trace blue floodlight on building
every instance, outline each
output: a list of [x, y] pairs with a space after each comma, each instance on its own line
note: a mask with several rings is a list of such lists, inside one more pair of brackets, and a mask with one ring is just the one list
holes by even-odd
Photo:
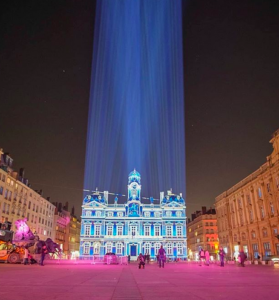
[[80, 255], [84, 256], [88, 255], [103, 255], [106, 253], [112, 252], [119, 256], [126, 255], [130, 255], [132, 260], [136, 258], [140, 253], [148, 254], [154, 259], [161, 245], [164, 247], [169, 258], [179, 258], [183, 259], [187, 257], [186, 238], [186, 227], [185, 202], [181, 195], [176, 195], [169, 193], [165, 196], [161, 194], [161, 199], [160, 204], [154, 204], [152, 196], [150, 199], [150, 204], [142, 204], [140, 194], [141, 188], [140, 181], [141, 177], [139, 173], [135, 170], [129, 174], [128, 181], [128, 196], [126, 204], [118, 204], [116, 200], [113, 204], [109, 204], [101, 193], [97, 191], [93, 195], [88, 195], [84, 198], [82, 208], [82, 217], [80, 243]]

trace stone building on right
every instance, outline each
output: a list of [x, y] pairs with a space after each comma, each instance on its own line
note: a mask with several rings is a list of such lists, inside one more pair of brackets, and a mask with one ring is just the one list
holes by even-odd
[[217, 219], [219, 242], [220, 247], [223, 247], [229, 258], [237, 257], [240, 249], [247, 253], [248, 258], [252, 260], [259, 257], [264, 258], [269, 255], [279, 255], [279, 240], [277, 239], [279, 224], [279, 128], [273, 135], [270, 142], [273, 146], [273, 152], [267, 157], [267, 161], [257, 170], [223, 193], [216, 197], [215, 204]]

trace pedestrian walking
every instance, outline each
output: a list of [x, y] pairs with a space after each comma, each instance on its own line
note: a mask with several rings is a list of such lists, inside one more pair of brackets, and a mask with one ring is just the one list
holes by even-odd
[[145, 262], [144, 255], [143, 255], [140, 253], [137, 259], [139, 263], [139, 268], [140, 270], [142, 265], [144, 270], [145, 265]]
[[166, 253], [162, 245], [161, 246], [158, 252], [159, 265], [160, 269], [162, 266], [164, 269], [164, 263], [166, 259]]
[[243, 250], [242, 249], [239, 253], [239, 257], [240, 263], [242, 267], [245, 267], [244, 262], [245, 264], [245, 260], [247, 259], [247, 257]]
[[207, 266], [209, 266], [210, 260], [210, 255], [208, 250], [206, 250], [205, 253], [205, 262]]
[[45, 244], [42, 248], [41, 259], [40, 265], [43, 266], [44, 266], [43, 261], [44, 263], [45, 256], [47, 253], [47, 248]]
[[29, 253], [28, 246], [25, 246], [24, 253], [24, 265], [28, 265], [29, 261], [28, 260]]
[[200, 262], [199, 266], [203, 265], [202, 264], [203, 261], [204, 263], [205, 257], [205, 253], [203, 249], [201, 248], [199, 252], [199, 258]]
[[221, 263], [221, 267], [224, 267], [224, 264], [225, 252], [221, 246], [219, 253], [220, 261]]

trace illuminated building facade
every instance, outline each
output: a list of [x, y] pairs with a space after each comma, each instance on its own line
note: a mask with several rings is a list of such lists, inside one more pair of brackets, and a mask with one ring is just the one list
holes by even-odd
[[24, 169], [20, 169], [19, 173], [14, 171], [12, 167], [13, 160], [9, 154], [4, 152], [0, 148], [0, 223], [11, 222], [11, 230], [15, 231], [15, 220], [27, 218], [27, 223], [30, 229], [34, 234], [38, 235], [40, 239], [44, 240], [48, 238], [54, 238], [53, 223], [55, 206], [51, 203], [49, 198], [44, 199], [42, 190], [38, 191], [33, 190], [24, 175]]
[[260, 167], [260, 168], [220, 195], [216, 197], [215, 206], [217, 213], [217, 220], [220, 246], [224, 248], [227, 253], [228, 257], [237, 257], [240, 249], [247, 253], [249, 259], [254, 259], [259, 257], [263, 258], [268, 255], [279, 255], [279, 242], [277, 238], [279, 226], [279, 167], [279, 129], [274, 133], [270, 142], [273, 146], [273, 151], [271, 155], [267, 157], [267, 162]]
[[150, 197], [150, 204], [143, 204], [141, 201], [141, 175], [135, 170], [129, 174], [128, 183], [128, 191], [127, 202], [124, 204], [118, 204], [118, 198], [116, 197], [113, 204], [108, 204], [108, 192], [101, 193], [97, 191], [92, 194], [85, 197], [83, 201], [81, 223], [80, 248], [80, 255], [101, 255], [112, 252], [118, 255], [130, 255], [132, 260], [136, 258], [140, 253], [148, 254], [154, 259], [161, 245], [163, 245], [168, 257], [173, 258], [177, 257], [183, 259], [187, 257], [186, 240], [186, 229], [185, 202], [181, 195], [175, 195], [170, 192], [165, 196], [163, 192], [160, 193], [160, 204], [154, 204], [154, 199]]
[[214, 258], [216, 258], [216, 252], [218, 251], [219, 245], [217, 229], [217, 222], [216, 213], [215, 209], [210, 208], [208, 211], [206, 207], [202, 207], [202, 210], [192, 214], [192, 221], [187, 224], [187, 239], [188, 255], [189, 259], [195, 260], [199, 260], [199, 250], [201, 249], [209, 251], [210, 255]]

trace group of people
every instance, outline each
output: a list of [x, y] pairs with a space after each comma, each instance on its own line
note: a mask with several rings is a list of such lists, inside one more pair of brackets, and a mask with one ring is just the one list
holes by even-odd
[[[208, 250], [205, 251], [201, 248], [199, 252], [199, 258], [200, 264], [199, 263], [200, 267], [204, 261], [205, 265], [209, 266], [210, 260], [210, 255]], [[238, 257], [238, 260], [242, 267], [246, 266], [245, 265], [245, 262], [247, 258], [247, 256], [244, 252], [243, 250], [240, 250]], [[219, 254], [220, 260], [220, 266], [223, 267], [224, 267], [224, 262], [226, 254], [222, 247], [221, 247], [218, 254]]]
[[[25, 246], [24, 251], [24, 265], [32, 264], [36, 264], [37, 262], [30, 253], [28, 247], [29, 246]], [[44, 263], [45, 255], [48, 253], [46, 245], [45, 244], [42, 248], [41, 254], [40, 265], [43, 266], [44, 266]]]
[[[163, 247], [164, 246], [161, 246], [158, 252], [157, 256], [157, 260], [160, 268], [164, 268], [164, 264], [166, 261], [166, 253]], [[149, 264], [150, 259], [150, 255], [149, 254], [143, 255], [144, 254], [140, 253], [137, 259], [138, 263], [139, 261], [139, 268], [140, 270], [142, 266], [144, 270], [146, 260]]]

